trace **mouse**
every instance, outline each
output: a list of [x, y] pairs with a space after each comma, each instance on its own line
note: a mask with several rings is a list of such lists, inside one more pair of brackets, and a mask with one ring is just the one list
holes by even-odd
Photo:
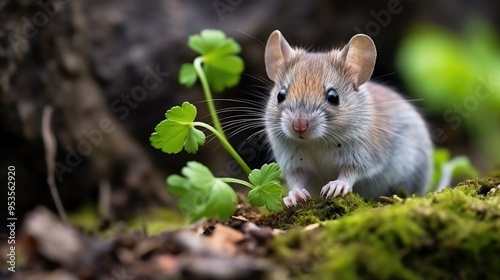
[[280, 167], [289, 192], [283, 199], [284, 204], [290, 208], [314, 195], [329, 197], [343, 196], [351, 192], [358, 193], [361, 197], [375, 199], [402, 191], [410, 195], [424, 195], [427, 191], [433, 166], [432, 155], [433, 146], [427, 125], [418, 108], [391, 87], [371, 80], [376, 61], [377, 53], [374, 41], [366, 34], [355, 34], [344, 47], [315, 52], [291, 46], [278, 29], [270, 34], [265, 47], [265, 67], [268, 78], [273, 82], [264, 110], [264, 127], [273, 157]]

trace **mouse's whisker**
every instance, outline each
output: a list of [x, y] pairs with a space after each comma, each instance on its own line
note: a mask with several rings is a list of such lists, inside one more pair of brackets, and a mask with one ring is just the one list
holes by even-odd
[[[261, 85], [251, 85], [248, 87], [253, 88], [255, 88], [261, 90], [265, 90], [265, 92], [262, 92], [256, 90], [255, 89], [256, 93], [260, 94], [262, 93], [262, 95], [267, 96], [269, 91], [272, 89], [272, 85], [263, 86]], [[253, 91], [255, 90], [244, 89], [243, 92], [248, 93], [249, 91]]]
[[[321, 138], [325, 143], [328, 147], [333, 147], [333, 145], [339, 145], [337, 144], [344, 145], [343, 141], [342, 141], [338, 138], [336, 134], [330, 131], [327, 131], [326, 134], [326, 136]], [[332, 141], [330, 141], [330, 137], [333, 138], [336, 143], [332, 143]]]
[[[211, 134], [207, 136], [205, 142], [204, 146], [208, 145], [209, 144], [215, 139], [218, 138], [215, 135]], [[216, 145], [214, 149], [218, 148], [221, 145], [219, 144], [217, 145]]]
[[213, 100], [215, 101], [224, 102], [231, 102], [245, 104], [251, 105], [262, 106], [262, 103], [259, 101], [254, 100], [250, 99], [236, 98], [230, 99], [232, 98], [217, 98]]
[[262, 113], [258, 112], [255, 111], [257, 110], [250, 108], [228, 108], [224, 109], [221, 109], [217, 111], [217, 113], [222, 114], [231, 114], [244, 117], [244, 116], [249, 115], [254, 115], [252, 116], [259, 115], [263, 115]]
[[241, 124], [243, 125], [233, 126], [231, 126], [235, 129], [228, 129], [228, 131], [233, 130], [228, 134], [228, 138], [229, 138], [236, 134], [240, 133], [244, 131], [252, 130], [261, 128], [263, 126], [258, 126], [254, 124]]
[[267, 103], [270, 93], [272, 89], [269, 87], [264, 87], [256, 85], [251, 87], [254, 87], [252, 88], [242, 90], [242, 94], [246, 95], [253, 98], [251, 100], [258, 102], [260, 102], [263, 104]]
[[[260, 113], [253, 111], [255, 110], [246, 110], [230, 109], [232, 110], [221, 111], [223, 112], [218, 112], [218, 114], [223, 115], [225, 115], [218, 118], [221, 120], [228, 117], [233, 117], [237, 118], [238, 117], [243, 118], [252, 117], [250, 118], [258, 117], [262, 117], [262, 114], [258, 114]], [[208, 118], [212, 116], [212, 114], [207, 114], [202, 116], [201, 115], [200, 119], [203, 120]]]
[[246, 130], [251, 130], [260, 129], [262, 126], [250, 124], [232, 124], [228, 126], [223, 127], [225, 128], [223, 129], [228, 132], [228, 137], [230, 137], [234, 135], [236, 130], [237, 132], [236, 134]]
[[273, 83], [271, 81], [266, 78], [250, 74], [244, 72], [244, 73], [241, 74], [244, 76], [249, 77], [255, 79], [255, 80], [267, 85], [272, 85]]
[[241, 119], [237, 118], [239, 119], [231, 119], [224, 122], [223, 126], [224, 128], [228, 127], [228, 128], [240, 125], [249, 125], [253, 126], [258, 127], [264, 126], [265, 125], [258, 120], [260, 119]]
[[381, 80], [381, 78], [384, 78], [391, 75], [393, 75], [397, 72], [392, 72], [385, 74], [375, 77], [370, 78], [373, 80]]
[[259, 127], [265, 125], [260, 121], [261, 120], [256, 118], [254, 119], [250, 118], [244, 119], [236, 118], [238, 119], [229, 119], [224, 122], [223, 127], [233, 127], [239, 125], [249, 125]]
[[217, 113], [234, 112], [244, 111], [247, 112], [252, 112], [256, 113], [257, 112], [262, 112], [260, 113], [264, 114], [264, 112], [260, 107], [256, 106], [232, 106], [230, 107], [220, 108], [216, 110]]
[[391, 104], [398, 103], [415, 102], [419, 102], [425, 100], [421, 98], [419, 99], [411, 99], [399, 100], [395, 100], [383, 102], [377, 103], [378, 104]]
[[263, 117], [264, 115], [261, 113], [256, 111], [249, 108], [233, 108], [229, 109], [225, 109], [220, 112], [221, 117], [227, 117], [229, 116], [238, 117], [244, 118], [248, 116], [249, 117], [254, 117], [259, 116]]
[[224, 118], [224, 123], [221, 125], [224, 127], [228, 126], [232, 126], [240, 124], [245, 125], [249, 124], [257, 126], [263, 126], [264, 124], [263, 120], [257, 117], [253, 118], [244, 118], [226, 117], [228, 118]]
[[[248, 99], [238, 99], [220, 98], [216, 98], [212, 100], [216, 102], [228, 102], [241, 104], [255, 106], [260, 108], [262, 107], [262, 103], [263, 102], [254, 100]], [[207, 100], [200, 100], [193, 103], [195, 105], [207, 103]]]
[[411, 142], [415, 142], [399, 134], [382, 127], [375, 125], [373, 125], [373, 127], [380, 130], [401, 138], [401, 139]]
[[253, 133], [245, 140], [240, 144], [240, 147], [244, 145], [249, 142], [252, 138], [257, 137], [257, 138], [254, 144], [253, 145], [252, 149], [255, 149], [255, 146], [262, 137], [263, 136], [265, 136], [265, 133], [264, 128]]
[[[251, 127], [253, 128], [243, 128], [236, 130], [232, 132], [228, 135], [228, 139], [230, 139], [238, 134], [245, 132], [249, 132], [257, 130], [257, 132], [261, 133], [260, 132], [262, 131], [257, 128]], [[247, 140], [251, 136], [246, 136]], [[254, 131], [251, 135], [255, 133]]]
[[264, 124], [263, 120], [259, 117], [250, 117], [244, 118], [229, 117], [225, 118], [223, 123], [222, 126], [224, 127], [229, 126], [242, 125], [246, 125], [263, 126]]
[[233, 120], [237, 120], [239, 119], [243, 121], [248, 121], [263, 120], [263, 118], [260, 114], [250, 113], [244, 113], [238, 112], [238, 114], [230, 114], [220, 117], [220, 121], [224, 122], [226, 121]]

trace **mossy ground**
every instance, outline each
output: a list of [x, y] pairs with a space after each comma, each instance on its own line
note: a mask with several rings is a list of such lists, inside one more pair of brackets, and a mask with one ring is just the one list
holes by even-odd
[[[413, 197], [405, 199], [393, 199], [392, 203], [366, 202], [354, 193], [342, 198], [330, 199], [316, 198], [295, 207], [262, 219], [260, 223], [284, 229], [293, 228], [285, 234], [276, 237], [270, 245], [270, 255], [279, 263], [292, 268], [292, 274], [300, 278], [309, 279], [500, 279], [500, 187], [500, 177], [464, 181], [454, 188], [449, 188], [437, 193], [430, 193], [423, 197]], [[324, 221], [317, 229], [307, 231], [297, 226]]]
[[358, 195], [350, 192], [347, 196], [333, 198], [315, 197], [299, 203], [296, 207], [286, 208], [283, 211], [266, 216], [259, 220], [259, 224], [269, 226], [273, 228], [286, 229], [305, 226], [322, 221], [333, 220], [353, 214], [353, 213], [382, 206], [384, 204], [373, 201], [366, 201]]

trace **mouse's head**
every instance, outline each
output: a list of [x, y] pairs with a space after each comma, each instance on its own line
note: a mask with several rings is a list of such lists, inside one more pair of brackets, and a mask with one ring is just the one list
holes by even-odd
[[270, 36], [266, 44], [265, 57], [266, 73], [275, 85], [271, 91], [266, 110], [266, 125], [268, 133], [275, 134], [283, 139], [307, 140], [328, 139], [344, 139], [357, 130], [362, 129], [362, 124], [367, 115], [365, 111], [371, 109], [362, 105], [367, 103], [367, 96], [363, 89], [362, 85], [369, 80], [373, 72], [376, 56], [376, 50], [373, 42], [370, 37], [361, 34], [354, 36], [344, 48], [339, 50], [335, 49], [328, 52], [316, 53], [306, 52], [305, 50], [291, 47], [279, 31], [274, 31]]

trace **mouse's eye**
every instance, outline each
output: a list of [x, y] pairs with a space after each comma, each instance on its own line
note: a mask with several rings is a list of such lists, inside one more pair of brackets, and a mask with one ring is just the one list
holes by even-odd
[[339, 105], [339, 96], [337, 92], [334, 89], [330, 88], [326, 90], [326, 100], [331, 104], [335, 105]]
[[284, 101], [286, 96], [286, 88], [282, 88], [278, 93], [277, 98], [278, 103], [280, 103]]

